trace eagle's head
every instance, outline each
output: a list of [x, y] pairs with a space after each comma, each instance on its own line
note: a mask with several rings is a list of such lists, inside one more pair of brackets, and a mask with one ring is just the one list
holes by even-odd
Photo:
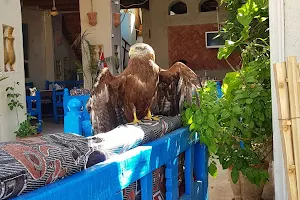
[[150, 45], [143, 43], [136, 43], [130, 47], [129, 54], [129, 58], [138, 57], [146, 57], [154, 61], [155, 61], [155, 53], [153, 49]]

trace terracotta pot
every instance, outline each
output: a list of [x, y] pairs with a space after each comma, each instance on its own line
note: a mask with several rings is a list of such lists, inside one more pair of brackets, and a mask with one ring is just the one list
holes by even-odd
[[[232, 190], [234, 195], [234, 200], [261, 200], [262, 195], [265, 185], [266, 184], [262, 184], [259, 188], [257, 185], [250, 183], [246, 177], [240, 172], [239, 177], [239, 178], [236, 184], [234, 184], [231, 178], [231, 175], [232, 167], [228, 169], [228, 173]], [[268, 169], [269, 166], [268, 163], [264, 165], [263, 168]]]
[[87, 13], [89, 21], [89, 23], [91, 26], [95, 26], [97, 23], [97, 12], [91, 12]]
[[114, 26], [117, 27], [119, 26], [121, 22], [120, 17], [121, 19], [121, 13], [113, 13], [113, 16]]

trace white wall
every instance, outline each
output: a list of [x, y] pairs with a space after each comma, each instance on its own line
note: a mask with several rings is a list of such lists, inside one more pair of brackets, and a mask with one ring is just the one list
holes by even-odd
[[123, 12], [121, 16], [122, 23], [121, 26], [121, 32], [122, 38], [123, 38], [131, 45], [132, 45], [136, 43], [136, 38], [135, 21], [135, 15], [131, 13], [125, 13]]
[[[0, 81], [0, 137], [0, 141], [5, 141], [14, 140], [15, 136], [14, 131], [18, 128], [17, 121], [16, 113], [9, 110], [7, 105], [8, 101], [6, 97], [7, 94], [5, 90], [7, 86], [13, 86], [14, 82], [20, 82], [20, 85], [15, 87], [16, 88], [16, 92], [21, 94], [19, 100], [25, 105], [25, 87], [24, 68], [22, 31], [21, 9], [19, 0], [0, 0], [0, 29], [1, 27], [0, 36], [0, 67], [3, 72], [4, 61], [3, 54], [4, 56], [3, 47], [3, 33], [2, 26], [3, 24], [11, 26], [15, 28], [13, 35], [15, 37], [14, 44], [16, 57], [15, 68], [15, 72], [4, 73], [10, 77], [4, 81]], [[19, 117], [22, 122], [25, 118], [25, 110], [19, 110], [20, 115]]]
[[[61, 79], [58, 79], [55, 74], [53, 75], [56, 77], [54, 77], [56, 81], [63, 80], [76, 80], [76, 75], [77, 67], [74, 62], [77, 60], [76, 56], [72, 49], [70, 45], [63, 34], [62, 28], [62, 17], [63, 16], [59, 15], [58, 16], [52, 17], [53, 37], [54, 55], [54, 61], [61, 61], [62, 73]], [[57, 43], [57, 38], [61, 36], [62, 42], [59, 46]], [[55, 73], [56, 73], [56, 69], [54, 69], [54, 73]], [[55, 68], [55, 64], [54, 62], [54, 66]]]
[[285, 177], [285, 173], [282, 150], [278, 117], [278, 113], [276, 97], [276, 93], [273, 74], [273, 64], [276, 63], [285, 61], [287, 56], [297, 56], [300, 61], [300, 24], [298, 19], [300, 19], [300, 4], [299, 0], [273, 0], [269, 2], [270, 6], [269, 8], [270, 16], [270, 33], [271, 55], [272, 88], [272, 95], [273, 117], [273, 127], [274, 159], [275, 199], [278, 200], [288, 200], [287, 189]]
[[[105, 57], [109, 57], [113, 55], [114, 51], [114, 45], [118, 45], [121, 46], [120, 26], [114, 28], [113, 21], [113, 12], [119, 12], [119, 6], [114, 5], [111, 0], [93, 1], [93, 11], [97, 13], [97, 25], [93, 26], [89, 25], [87, 13], [92, 11], [91, 5], [90, 1], [83, 0], [79, 0], [80, 10], [81, 29], [81, 33], [88, 32], [87, 38], [91, 45], [97, 45], [103, 44], [104, 53]], [[92, 80], [89, 71], [87, 67], [87, 56], [84, 51], [82, 54], [82, 59], [83, 67], [85, 75], [84, 82], [84, 88], [92, 88]], [[114, 74], [116, 70], [110, 67], [110, 71]], [[112, 39], [112, 33], [115, 36]]]
[[28, 58], [29, 78], [26, 79], [26, 82], [33, 82], [35, 86], [39, 89], [45, 89], [45, 80], [54, 80], [54, 56], [53, 37], [52, 24], [51, 17], [48, 12], [35, 10], [34, 9], [22, 8], [22, 22], [28, 24]]

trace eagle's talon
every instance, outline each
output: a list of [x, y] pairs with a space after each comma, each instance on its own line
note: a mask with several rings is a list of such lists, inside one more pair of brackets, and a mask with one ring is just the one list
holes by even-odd
[[143, 118], [146, 120], [154, 121], [158, 121], [161, 119], [159, 117], [155, 116], [150, 116], [152, 117], [147, 116]]
[[152, 114], [149, 108], [147, 115], [147, 116], [144, 117], [145, 120], [158, 121], [159, 121], [160, 118], [156, 116], [152, 116]]

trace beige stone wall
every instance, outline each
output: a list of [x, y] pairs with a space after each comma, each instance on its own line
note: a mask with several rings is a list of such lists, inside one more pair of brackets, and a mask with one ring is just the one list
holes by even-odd
[[[13, 37], [15, 38], [14, 42], [15, 54], [16, 60], [14, 65], [15, 71], [5, 73], [9, 78], [5, 80], [0, 82], [0, 137], [0, 141], [9, 141], [15, 139], [15, 135], [14, 131], [16, 131], [18, 127], [17, 120], [17, 116], [14, 111], [10, 111], [7, 105], [8, 102], [6, 88], [9, 86], [13, 86], [15, 81], [21, 83], [15, 87], [16, 92], [22, 95], [18, 98], [25, 106], [25, 82], [24, 73], [23, 44], [22, 35], [21, 12], [20, 1], [14, 0], [0, 0], [0, 39], [0, 67], [2, 72], [4, 69], [4, 59], [3, 32], [2, 25], [8, 25], [14, 27]], [[21, 123], [25, 118], [26, 107], [24, 110], [19, 110], [19, 119]]]
[[[156, 53], [157, 57], [157, 62], [162, 68], [166, 68], [172, 63], [169, 63], [168, 50], [168, 27], [171, 26], [192, 25], [217, 23], [217, 11], [199, 13], [198, 9], [198, 5], [200, 2], [200, 0], [182, 0], [187, 6], [187, 14], [168, 16], [169, 6], [175, 0], [167, 0], [163, 1], [159, 0], [149, 0], [150, 6], [150, 11], [143, 9], [143, 38], [144, 42], [150, 44], [154, 49]], [[224, 7], [221, 6], [219, 9], [219, 22], [225, 21], [227, 15], [226, 14]], [[223, 74], [225, 72], [221, 72], [217, 75]]]

